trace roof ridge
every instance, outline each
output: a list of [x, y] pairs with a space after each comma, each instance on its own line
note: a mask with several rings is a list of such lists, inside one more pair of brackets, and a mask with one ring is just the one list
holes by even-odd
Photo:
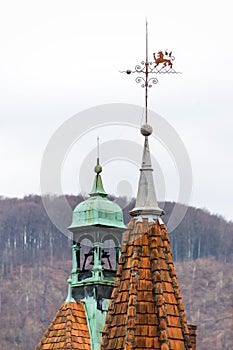
[[70, 303], [74, 304], [74, 302], [69, 302], [65, 304], [66, 310], [70, 311], [71, 315], [67, 315], [66, 320], [66, 325], [65, 342], [65, 349], [68, 350], [72, 350], [72, 326], [71, 328], [72, 323], [73, 309], [74, 305], [72, 305], [72, 310], [69, 306]]
[[[156, 306], [158, 322], [159, 339], [161, 344], [161, 349], [163, 346], [163, 350], [168, 350], [169, 348], [168, 332], [167, 323], [167, 311], [163, 289], [161, 281], [161, 267], [159, 262], [159, 258], [157, 242], [152, 227], [148, 232], [148, 239], [150, 246], [150, 259], [152, 263], [152, 274], [153, 278], [152, 280], [153, 286], [155, 293], [156, 302]], [[155, 223], [158, 224], [158, 221]]]
[[137, 299], [137, 294], [139, 275], [138, 269], [140, 261], [138, 251], [138, 249], [134, 248], [133, 251], [132, 264], [131, 268], [132, 268], [131, 272], [130, 281], [129, 298], [127, 310], [126, 325], [126, 340], [125, 345], [127, 350], [129, 349], [133, 349], [132, 344], [134, 338], [136, 326], [136, 315]]

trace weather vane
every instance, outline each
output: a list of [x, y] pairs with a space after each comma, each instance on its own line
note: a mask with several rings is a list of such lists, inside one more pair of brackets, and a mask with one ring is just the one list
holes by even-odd
[[172, 55], [172, 51], [168, 53], [168, 50], [162, 51], [158, 51], [158, 53], [153, 53], [154, 62], [148, 61], [148, 23], [146, 19], [146, 60], [142, 61], [140, 65], [136, 65], [134, 71], [131, 70], [121, 71], [121, 73], [125, 73], [129, 75], [133, 73], [142, 73], [145, 75], [136, 77], [135, 82], [140, 83], [142, 88], [145, 88], [145, 122], [147, 125], [148, 113], [148, 88], [152, 88], [152, 84], [157, 84], [159, 80], [155, 77], [150, 77], [150, 74], [160, 74], [171, 73], [176, 74], [181, 73], [175, 71], [173, 67], [173, 62], [176, 58]]

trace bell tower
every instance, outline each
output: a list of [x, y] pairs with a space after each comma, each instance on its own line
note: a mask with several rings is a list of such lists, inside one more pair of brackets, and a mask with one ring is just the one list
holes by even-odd
[[72, 267], [71, 276], [68, 280], [71, 290], [72, 297], [75, 301], [82, 300], [85, 306], [88, 325], [90, 330], [92, 349], [95, 350], [100, 349], [102, 334], [113, 288], [121, 250], [122, 238], [125, 228], [122, 210], [119, 205], [107, 198], [107, 194], [104, 189], [101, 176], [102, 169], [98, 156], [96, 165], [94, 170], [96, 174], [94, 180], [93, 186], [88, 199], [78, 204], [74, 210], [72, 222], [68, 229], [73, 233], [72, 258]]

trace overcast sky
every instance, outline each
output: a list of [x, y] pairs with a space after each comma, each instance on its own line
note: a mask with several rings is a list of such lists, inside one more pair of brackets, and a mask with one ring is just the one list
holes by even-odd
[[[126, 103], [144, 106], [144, 91], [134, 82], [134, 78], [119, 74], [120, 70], [132, 68], [145, 58], [145, 16], [149, 19], [149, 56], [152, 61], [152, 53], [162, 49], [172, 50], [176, 58], [173, 66], [183, 74], [159, 77], [159, 83], [150, 92], [150, 108], [168, 121], [180, 136], [184, 143], [192, 163], [193, 175], [193, 194], [190, 204], [222, 215], [229, 220], [233, 220], [233, 156], [233, 132], [232, 103], [233, 81], [232, 14], [230, 1], [189, 1], [185, 0], [169, 1], [71, 1], [48, 0], [32, 1], [13, 1], [9, 0], [1, 3], [0, 20], [0, 77], [0, 114], [1, 118], [0, 141], [1, 153], [0, 194], [4, 196], [21, 196], [32, 193], [40, 193], [40, 166], [45, 147], [57, 128], [73, 115], [93, 106], [114, 103]], [[76, 177], [64, 170], [68, 177], [64, 180], [64, 190], [75, 193], [76, 189], [72, 189], [70, 179]], [[106, 177], [106, 189], [112, 193], [111, 177]], [[90, 137], [88, 152], [95, 147], [95, 137]], [[167, 191], [166, 199], [176, 200], [175, 193]], [[133, 181], [133, 194], [136, 195], [136, 185]], [[87, 150], [84, 144], [83, 153]], [[135, 168], [135, 179], [138, 174]], [[76, 162], [80, 157], [76, 154]]]

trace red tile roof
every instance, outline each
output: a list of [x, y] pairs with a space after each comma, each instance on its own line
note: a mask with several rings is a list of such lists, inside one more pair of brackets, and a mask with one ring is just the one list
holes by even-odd
[[116, 280], [108, 313], [105, 326], [101, 350], [113, 349], [140, 350], [144, 349], [183, 350], [191, 349], [191, 344], [181, 295], [172, 258], [169, 241], [165, 225], [148, 221], [148, 219], [144, 219], [140, 222], [132, 218], [129, 224], [126, 232]]
[[37, 345], [36, 350], [46, 350], [50, 349], [63, 350], [78, 349], [91, 350], [90, 340], [90, 336], [86, 319], [84, 304], [79, 301], [75, 302], [64, 303], [59, 310], [48, 328], [44, 334], [39, 344]]

